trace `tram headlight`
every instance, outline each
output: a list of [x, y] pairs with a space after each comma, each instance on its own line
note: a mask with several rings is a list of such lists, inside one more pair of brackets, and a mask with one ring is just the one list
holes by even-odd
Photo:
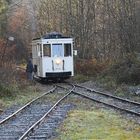
[[55, 59], [55, 64], [59, 65], [60, 63], [61, 65], [62, 60], [60, 58], [56, 58], [58, 59]]

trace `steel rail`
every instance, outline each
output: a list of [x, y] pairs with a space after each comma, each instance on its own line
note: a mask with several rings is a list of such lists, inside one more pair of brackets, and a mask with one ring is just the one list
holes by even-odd
[[29, 136], [27, 135], [34, 131], [35, 128], [42, 122], [43, 122], [43, 121], [56, 107], [57, 106], [68, 96], [72, 93], [75, 87], [74, 85], [73, 88], [68, 92], [67, 93], [67, 94], [60, 99], [52, 106], [48, 112], [35, 123], [18, 139], [21, 140], [22, 140], [26, 138], [27, 137]]
[[88, 99], [89, 99], [96, 102], [101, 103], [110, 107], [112, 107], [119, 110], [124, 111], [131, 114], [135, 115], [140, 116], [140, 113], [138, 113], [134, 111], [122, 108], [118, 107], [119, 106], [109, 104], [105, 102], [98, 100], [92, 97], [88, 96], [76, 91], [73, 91], [73, 94], [76, 94]]
[[[101, 103], [110, 107], [112, 107], [119, 110], [124, 111], [128, 113], [133, 114], [139, 116], [140, 116], [140, 113], [130, 110], [118, 107], [119, 106], [114, 105], [101, 101], [89, 96], [83, 94], [79, 92], [73, 91], [73, 93], [79, 95], [83, 97], [91, 100], [96, 102]], [[95, 91], [96, 90], [94, 90], [80, 85], [76, 84], [73, 85], [74, 84], [68, 83], [67, 84], [75, 86], [76, 88], [76, 86], [79, 87], [84, 88], [92, 92], [95, 92]], [[115, 99], [121, 100], [122, 99], [123, 101], [123, 98], [117, 97], [118, 96], [114, 96], [107, 94], [106, 94], [102, 92], [96, 91], [102, 94], [103, 95], [108, 96], [114, 98], [115, 97]], [[134, 105], [139, 105], [139, 103], [137, 104], [137, 102], [132, 101], [132, 102]], [[63, 87], [59, 85], [56, 86], [59, 86], [61, 88], [68, 89], [65, 87]], [[131, 103], [131, 101], [129, 102], [130, 101], [126, 99], [126, 101], [124, 98], [125, 101], [129, 103]]]
[[1, 121], [0, 120], [0, 125], [1, 125], [7, 121], [15, 116], [20, 112], [24, 110], [25, 108], [29, 106], [34, 102], [39, 99], [48, 94], [54, 92], [54, 91], [56, 88], [57, 87], [53, 87], [52, 89], [47, 92], [46, 92], [40, 96], [36, 98], [29, 102], [25, 105], [12, 114], [7, 117]]
[[140, 103], [138, 102], [132, 101], [128, 99], [126, 99], [116, 96], [111, 95], [100, 91], [94, 90], [96, 89], [87, 88], [87, 87], [76, 84], [74, 85], [81, 88], [84, 88], [89, 91], [91, 92], [95, 92], [95, 93], [103, 95], [109, 97], [119, 100], [123, 101], [134, 104], [135, 105], [140, 105]]

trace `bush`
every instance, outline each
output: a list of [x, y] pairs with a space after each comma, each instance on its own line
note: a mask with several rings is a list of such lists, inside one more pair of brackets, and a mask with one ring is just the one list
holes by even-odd
[[138, 60], [134, 59], [126, 59], [124, 60], [119, 62], [111, 66], [111, 67], [108, 71], [107, 73], [110, 75], [112, 75], [116, 80], [116, 82], [120, 84], [120, 83], [133, 84], [139, 84], [140, 82], [140, 62]]
[[95, 60], [97, 59], [85, 59], [87, 60], [83, 59], [79, 59], [81, 60], [77, 60], [75, 68], [75, 71], [79, 74], [83, 74], [89, 76], [95, 76], [99, 73], [103, 71], [105, 68], [105, 64], [101, 63], [99, 63]]
[[16, 71], [11, 67], [3, 67], [1, 68], [0, 69], [0, 74], [1, 78], [0, 79], [0, 83], [7, 85], [14, 83], [16, 78]]

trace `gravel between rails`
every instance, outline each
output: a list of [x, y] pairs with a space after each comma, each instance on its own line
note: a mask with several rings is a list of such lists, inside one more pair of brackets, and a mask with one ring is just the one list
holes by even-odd
[[62, 104], [59, 106], [58, 107], [54, 112], [55, 113], [52, 113], [50, 117], [47, 117], [49, 118], [45, 120], [38, 129], [35, 129], [37, 130], [26, 139], [31, 140], [37, 140], [39, 139], [44, 140], [48, 139], [47, 140], [55, 138], [58, 134], [59, 135], [56, 131], [56, 130], [60, 125], [66, 117], [68, 113], [73, 107], [73, 105], [72, 104], [68, 104], [64, 103], [66, 104]]

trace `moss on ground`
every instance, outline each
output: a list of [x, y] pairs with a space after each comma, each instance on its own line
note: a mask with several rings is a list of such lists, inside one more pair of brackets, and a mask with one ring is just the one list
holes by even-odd
[[139, 140], [140, 138], [140, 133], [139, 135], [140, 130], [140, 126], [137, 125], [132, 122], [125, 120], [110, 111], [99, 110], [89, 111], [81, 111], [75, 110], [70, 113], [68, 117], [65, 121], [63, 125], [58, 131], [60, 134], [60, 136], [54, 140]]

